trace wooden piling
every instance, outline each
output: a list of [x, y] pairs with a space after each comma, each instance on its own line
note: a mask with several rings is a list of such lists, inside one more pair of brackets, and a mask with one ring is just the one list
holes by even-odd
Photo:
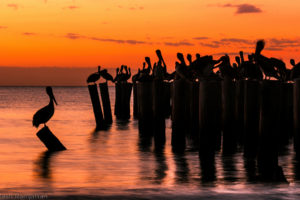
[[95, 84], [93, 85], [88, 85], [88, 87], [92, 104], [96, 123], [96, 129], [104, 129], [106, 126], [103, 117], [100, 101], [98, 92], [97, 85]]
[[235, 102], [236, 94], [236, 86], [234, 81], [225, 77], [225, 78], [222, 82], [222, 115], [223, 137], [223, 153], [234, 153], [237, 147], [237, 136], [235, 131], [236, 131], [235, 110], [236, 106]]
[[141, 136], [152, 136], [153, 134], [153, 88], [152, 90], [153, 85], [152, 82], [139, 82], [138, 84], [137, 82], [138, 107], [138, 111], [139, 115], [138, 120], [139, 128], [139, 132]]
[[118, 119], [127, 120], [130, 118], [130, 102], [132, 86], [132, 83], [122, 82], [120, 82], [115, 84], [115, 114]]
[[261, 93], [260, 122], [259, 144], [258, 161], [258, 166], [259, 172], [263, 179], [271, 180], [278, 167], [278, 139], [280, 128], [281, 89], [281, 85], [279, 81], [265, 80], [261, 82]]
[[279, 148], [283, 150], [288, 143], [289, 143], [289, 139], [293, 136], [293, 90], [293, 84], [291, 83], [282, 83], [282, 103], [281, 112], [280, 116], [281, 118], [279, 138]]
[[199, 152], [206, 152], [212, 154], [215, 150], [220, 150], [221, 144], [221, 125], [222, 107], [221, 82], [217, 80], [201, 80], [199, 90], [199, 125], [200, 129], [199, 138]]
[[236, 123], [235, 125], [238, 142], [241, 145], [245, 144], [244, 143], [244, 92], [245, 94], [244, 87], [244, 80], [240, 80], [236, 82], [236, 96], [235, 100], [236, 104], [235, 111], [235, 119]]
[[187, 130], [187, 138], [189, 143], [193, 149], [198, 149], [199, 143], [199, 82], [188, 82], [187, 85], [186, 91], [187, 91], [186, 95], [187, 109], [187, 122], [186, 126]]
[[171, 99], [171, 83], [167, 82], [163, 82], [163, 86], [164, 90], [163, 95], [164, 107], [163, 105], [164, 113], [165, 118], [169, 118], [171, 114], [171, 103], [170, 105]]
[[45, 126], [36, 134], [37, 136], [43, 143], [47, 148], [50, 151], [59, 151], [66, 150], [65, 146], [61, 143], [58, 139], [50, 130], [47, 126]]
[[138, 117], [138, 103], [137, 96], [138, 98], [137, 91], [137, 83], [133, 83], [133, 115], [136, 120]]
[[111, 106], [110, 102], [109, 93], [107, 82], [103, 83], [101, 83], [99, 84], [101, 97], [103, 108], [104, 116], [104, 120], [106, 124], [112, 124], [112, 119]]
[[124, 82], [126, 83], [122, 83], [122, 110], [121, 108], [122, 112], [122, 119], [130, 119], [130, 102], [132, 90], [132, 83], [130, 83]]
[[186, 84], [187, 86], [186, 80], [181, 79], [179, 80], [174, 80], [173, 84], [172, 95], [172, 139], [171, 144], [172, 142], [172, 150], [175, 152], [182, 152], [185, 150], [186, 144], [185, 138], [186, 136], [186, 132], [187, 106], [188, 102], [186, 102]]
[[244, 123], [243, 121], [244, 129], [244, 156], [247, 158], [252, 159], [256, 158], [258, 149], [259, 131], [260, 106], [260, 83], [257, 81], [249, 80], [245, 80], [244, 83]]
[[298, 159], [299, 157], [300, 159], [300, 79], [296, 79], [294, 82], [293, 93], [293, 108], [294, 126], [294, 148]]
[[[152, 106], [153, 114], [153, 118], [154, 136], [154, 140], [156, 148], [157, 149], [162, 148], [165, 144], [166, 139], [165, 136], [165, 103], [164, 94], [165, 90], [164, 86], [164, 82], [159, 80], [154, 80], [152, 84], [152, 92], [153, 102]], [[150, 98], [152, 97], [147, 97]]]

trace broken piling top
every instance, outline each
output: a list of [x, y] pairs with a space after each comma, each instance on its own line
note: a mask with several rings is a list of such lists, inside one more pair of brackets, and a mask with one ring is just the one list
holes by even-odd
[[58, 139], [50, 130], [47, 126], [45, 126], [36, 134], [41, 141], [42, 141], [49, 151], [59, 151], [66, 150], [66, 148]]

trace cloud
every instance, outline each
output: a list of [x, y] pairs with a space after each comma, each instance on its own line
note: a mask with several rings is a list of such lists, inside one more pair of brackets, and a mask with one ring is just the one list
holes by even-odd
[[66, 38], [74, 40], [80, 39], [84, 39], [97, 41], [104, 42], [109, 42], [121, 44], [129, 44], [133, 45], [142, 44], [152, 44], [144, 41], [134, 40], [126, 40], [118, 39], [104, 38], [94, 37], [86, 36], [74, 33], [69, 33], [65, 35]]
[[66, 6], [68, 7], [63, 7], [63, 9], [67, 9], [72, 10], [80, 8], [81, 7], [75, 6]]
[[219, 44], [211, 43], [199, 43], [199, 45], [211, 48], [218, 48], [221, 46]]
[[191, 39], [198, 40], [206, 40], [211, 38], [208, 37], [195, 37]]
[[251, 40], [236, 38], [224, 38], [220, 40], [220, 42], [229, 43], [238, 43], [249, 44], [253, 44], [255, 43]]
[[239, 14], [256, 13], [261, 13], [262, 11], [261, 9], [254, 5], [250, 4], [231, 4], [230, 3], [226, 4], [220, 5], [220, 7], [232, 7], [237, 8], [236, 12], [234, 13]]
[[183, 41], [179, 41], [181, 42], [164, 42], [165, 45], [170, 46], [177, 46], [175, 47], [180, 46], [193, 46], [195, 45], [189, 42]]
[[138, 6], [134, 5], [136, 6], [125, 7], [121, 5], [117, 5], [117, 8], [123, 9], [124, 7], [124, 9], [135, 10], [142, 10], [145, 8], [142, 6]]
[[36, 33], [30, 32], [23, 32], [22, 35], [31, 36], [36, 35]]
[[7, 29], [9, 27], [5, 26], [0, 26], [0, 29]]
[[16, 10], [20, 7], [19, 6], [18, 4], [7, 4], [7, 7], [12, 8]]

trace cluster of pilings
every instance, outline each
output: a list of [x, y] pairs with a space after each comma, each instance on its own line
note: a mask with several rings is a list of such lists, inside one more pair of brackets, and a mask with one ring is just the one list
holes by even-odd
[[[101, 97], [101, 101], [100, 100], [99, 95], [98, 88], [97, 84], [89, 85], [88, 84], [88, 88], [93, 108], [94, 115], [96, 123], [96, 130], [104, 130], [113, 122], [112, 117], [110, 100], [107, 82], [103, 83], [100, 83], [99, 85]], [[102, 100], [102, 105], [101, 107], [101, 102]]]
[[300, 108], [299, 104], [300, 92], [300, 80], [297, 80], [293, 83], [287, 83], [271, 80], [256, 81], [252, 80], [242, 80], [238, 81], [214, 79], [203, 79], [197, 82], [193, 82], [183, 79], [175, 80], [171, 83], [160, 81], [138, 82], [134, 87], [134, 114], [138, 118], [140, 135], [145, 138], [154, 136], [155, 147], [159, 147], [165, 144], [165, 119], [172, 109], [171, 120], [172, 118], [172, 148], [174, 152], [185, 152], [187, 144], [188, 146], [199, 150], [199, 155], [203, 156], [209, 159], [214, 156], [216, 151], [222, 151], [223, 154], [230, 154], [235, 153], [238, 148], [243, 151], [246, 159], [255, 161], [262, 177], [268, 180], [282, 180], [282, 176], [281, 169], [278, 165], [278, 152], [286, 147], [292, 137], [295, 136], [294, 141], [296, 153], [300, 155], [300, 128], [299, 124], [300, 116]]

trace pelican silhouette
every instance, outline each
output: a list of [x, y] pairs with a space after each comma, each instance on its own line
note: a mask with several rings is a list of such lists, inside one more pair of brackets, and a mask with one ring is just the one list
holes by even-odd
[[102, 70], [99, 72], [100, 76], [104, 78], [104, 79], [107, 81], [105, 82], [110, 81], [114, 82], [114, 80], [111, 74], [108, 73], [106, 69]]
[[52, 116], [53, 116], [54, 112], [54, 102], [57, 106], [57, 103], [52, 91], [52, 88], [48, 86], [47, 88], [46, 86], [46, 91], [50, 99], [50, 101], [48, 105], [44, 107], [39, 110], [34, 114], [32, 122], [33, 126], [39, 128], [37, 127], [41, 124], [45, 124], [43, 125], [46, 126], [46, 121], [47, 123]]
[[87, 79], [87, 83], [94, 83], [100, 79], [100, 68], [102, 67], [98, 66], [98, 72], [96, 72], [90, 75]]

